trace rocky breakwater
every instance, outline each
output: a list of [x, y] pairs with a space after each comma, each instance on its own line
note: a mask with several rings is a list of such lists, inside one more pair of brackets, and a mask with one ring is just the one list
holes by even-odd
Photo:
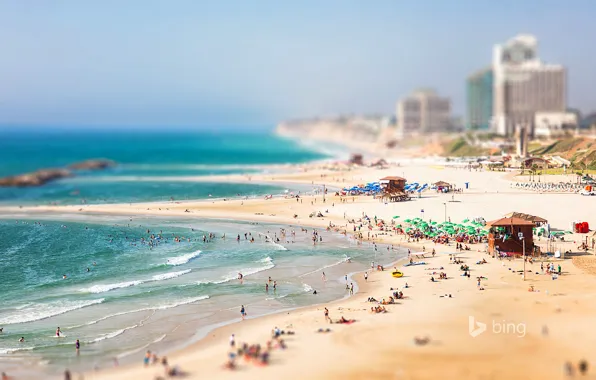
[[96, 159], [92, 160], [87, 160], [69, 165], [68, 168], [46, 169], [42, 169], [34, 172], [0, 178], [0, 187], [30, 187], [41, 186], [49, 182], [64, 178], [72, 177], [76, 175], [76, 171], [81, 170], [101, 170], [106, 169], [115, 165], [113, 161], [101, 159]]

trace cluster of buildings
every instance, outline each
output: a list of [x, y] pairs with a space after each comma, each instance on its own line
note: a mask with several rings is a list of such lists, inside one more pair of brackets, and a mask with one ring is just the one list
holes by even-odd
[[[546, 63], [539, 59], [538, 40], [532, 35], [519, 35], [503, 43], [494, 46], [491, 64], [468, 77], [466, 82], [467, 102], [466, 106], [465, 128], [471, 130], [486, 130], [504, 137], [524, 139], [539, 137], [555, 137], [576, 129], [580, 121], [578, 112], [569, 112], [567, 102], [567, 70], [563, 65]], [[450, 98], [439, 95], [434, 90], [417, 90], [397, 102], [396, 121], [397, 133], [399, 137], [456, 130], [465, 127], [452, 118]]]
[[504, 137], [549, 137], [563, 134], [578, 126], [578, 113], [568, 111], [567, 100], [567, 71], [563, 65], [545, 63], [539, 59], [537, 38], [530, 35], [519, 35], [504, 43], [496, 45], [493, 50], [492, 64], [467, 78], [467, 128], [474, 130], [489, 130]]

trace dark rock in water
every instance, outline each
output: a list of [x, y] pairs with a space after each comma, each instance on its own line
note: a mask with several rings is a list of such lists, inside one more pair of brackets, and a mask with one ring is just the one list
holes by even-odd
[[95, 159], [91, 160], [88, 160], [72, 164], [68, 166], [69, 169], [76, 170], [102, 170], [111, 167], [115, 166], [115, 162], [110, 160], [104, 159]]
[[14, 176], [0, 178], [0, 186], [5, 187], [25, 187], [40, 186], [50, 181], [73, 176], [73, 175], [69, 170], [63, 169], [43, 169], [35, 172]]
[[71, 170], [102, 170], [116, 165], [114, 161], [103, 159], [95, 159], [93, 160], [88, 160], [70, 165], [67, 169], [44, 169], [25, 174], [0, 178], [0, 187], [28, 187], [41, 186], [51, 181], [74, 176]]

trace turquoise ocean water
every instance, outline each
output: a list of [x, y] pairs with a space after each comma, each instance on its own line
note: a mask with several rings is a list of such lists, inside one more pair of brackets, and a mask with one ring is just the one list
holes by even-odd
[[[0, 336], [0, 368], [27, 375], [27, 370], [40, 368], [50, 374], [58, 373], [66, 367], [75, 371], [113, 366], [113, 362], [139, 361], [147, 348], [162, 354], [195, 341], [211, 326], [239, 319], [239, 306], [245, 304], [251, 318], [283, 309], [330, 301], [346, 296], [344, 275], [365, 269], [373, 259], [384, 264], [393, 261], [404, 253], [358, 244], [343, 235], [330, 231], [318, 231], [323, 241], [312, 245], [312, 229], [304, 231], [295, 226], [267, 225], [218, 220], [47, 214], [17, 216], [0, 213], [0, 326], [5, 330]], [[31, 136], [17, 133], [0, 141], [0, 176], [51, 166], [61, 166], [81, 159], [104, 157], [119, 162], [118, 168], [98, 173], [85, 173], [80, 177], [33, 189], [1, 189], [2, 203], [78, 203], [83, 196], [88, 202], [123, 202], [203, 198], [210, 194], [216, 197], [281, 193], [284, 189], [269, 186], [165, 181], [121, 181], [120, 176], [167, 177], [245, 172], [247, 165], [299, 162], [323, 158], [321, 154], [267, 134], [191, 134], [83, 133], [61, 137], [56, 132]], [[264, 291], [269, 277], [278, 282], [277, 290]], [[74, 343], [77, 338], [83, 345], [79, 356], [75, 354]], [[63, 331], [63, 338], [54, 337], [57, 326]], [[242, 282], [237, 279], [239, 271], [246, 277]], [[215, 238], [202, 240], [212, 232]]]
[[118, 165], [114, 168], [102, 171], [79, 172], [77, 178], [68, 178], [53, 182], [42, 187], [26, 188], [0, 188], [0, 203], [44, 203], [75, 204], [84, 201], [88, 203], [106, 203], [205, 198], [210, 194], [214, 197], [225, 197], [274, 193], [281, 189], [272, 186], [252, 185], [234, 185], [219, 183], [196, 183], [172, 180], [162, 181], [157, 177], [196, 176], [217, 174], [250, 173], [256, 171], [255, 166], [266, 164], [300, 163], [325, 158], [325, 154], [306, 148], [293, 141], [277, 137], [267, 132], [214, 132], [104, 131], [11, 130], [3, 132], [0, 141], [0, 177], [25, 173], [44, 168], [63, 167], [86, 159], [105, 158], [115, 161]]

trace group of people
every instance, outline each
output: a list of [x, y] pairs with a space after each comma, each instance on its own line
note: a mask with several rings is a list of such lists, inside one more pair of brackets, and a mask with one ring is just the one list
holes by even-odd
[[243, 358], [247, 362], [252, 362], [253, 364], [263, 366], [269, 364], [269, 360], [270, 352], [274, 349], [286, 349], [287, 345], [282, 337], [284, 335], [293, 335], [296, 333], [292, 331], [285, 331], [275, 327], [271, 333], [271, 340], [269, 340], [264, 348], [259, 344], [254, 344], [250, 345], [244, 342], [241, 346], [237, 347], [235, 335], [233, 333], [230, 338], [230, 350], [228, 354], [228, 359], [224, 366], [227, 369], [233, 370], [237, 368], [237, 358]]
[[165, 356], [160, 359], [156, 354], [148, 350], [145, 354], [143, 361], [144, 367], [149, 367], [150, 365], [154, 365], [161, 364], [164, 370], [164, 372], [167, 377], [171, 377], [182, 376], [183, 374], [178, 366], [170, 366], [166, 357]]

